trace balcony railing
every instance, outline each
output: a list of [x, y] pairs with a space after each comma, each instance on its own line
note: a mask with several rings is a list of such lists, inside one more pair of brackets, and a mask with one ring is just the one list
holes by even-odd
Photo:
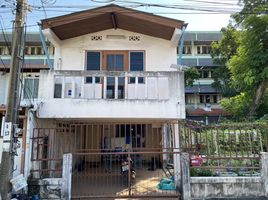
[[171, 79], [172, 72], [109, 72], [105, 71], [97, 72], [71, 71], [54, 71], [54, 98], [62, 98], [85, 99], [137, 99], [160, 100], [169, 100], [170, 86], [177, 83]]

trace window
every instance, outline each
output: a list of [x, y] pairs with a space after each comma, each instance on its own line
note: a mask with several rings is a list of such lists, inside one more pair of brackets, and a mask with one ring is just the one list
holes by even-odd
[[37, 55], [43, 55], [44, 53], [42, 47], [38, 47], [36, 48], [37, 52]]
[[[86, 57], [86, 70], [89, 71], [99, 71], [100, 69], [100, 65], [101, 53], [99, 52], [87, 52]], [[85, 80], [86, 83], [93, 83], [93, 77], [86, 77]], [[100, 77], [96, 77], [95, 80], [96, 83], [99, 83], [100, 81]]]
[[210, 103], [210, 95], [206, 95], [205, 98], [206, 103]]
[[197, 46], [197, 54], [210, 54], [211, 48], [211, 46], [207, 45], [203, 45], [201, 46]]
[[31, 99], [38, 98], [38, 91], [39, 83], [39, 79], [33, 78], [26, 78], [24, 81], [23, 95], [24, 99]]
[[209, 76], [209, 71], [204, 70], [203, 73], [203, 77], [201, 78], [208, 78]]
[[4, 47], [0, 47], [0, 55], [4, 55]]
[[9, 55], [9, 48], [6, 46], [0, 46], [0, 55]]
[[197, 54], [201, 54], [201, 47], [199, 46], [197, 46]]
[[218, 95], [213, 95], [213, 103], [218, 103], [217, 96]]
[[211, 78], [211, 71], [209, 70], [201, 70], [199, 71], [200, 75], [200, 78]]
[[124, 85], [125, 79], [124, 77], [118, 77], [118, 99], [124, 99], [124, 87], [125, 83]]
[[[144, 71], [144, 52], [130, 52], [130, 71]], [[138, 77], [138, 83], [140, 84], [144, 83], [144, 77]], [[130, 83], [135, 83], [135, 77], [130, 77], [129, 82]]]
[[187, 46], [187, 45], [183, 47], [183, 54], [191, 54], [191, 46]]
[[107, 91], [106, 97], [109, 99], [114, 99], [115, 97], [115, 77], [107, 77], [107, 88], [106, 93]]
[[100, 69], [100, 56], [101, 58], [100, 52], [87, 52], [86, 61], [86, 70], [91, 71], [99, 71]]
[[107, 57], [107, 69], [110, 71], [123, 71], [124, 69], [124, 55], [122, 54], [108, 54]]
[[144, 52], [130, 52], [130, 71], [144, 71]]
[[200, 103], [204, 103], [204, 96], [202, 95], [200, 95], [199, 99], [200, 97]]

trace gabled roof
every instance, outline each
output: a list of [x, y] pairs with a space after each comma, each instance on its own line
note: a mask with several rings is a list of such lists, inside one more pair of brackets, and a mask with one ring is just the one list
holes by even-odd
[[149, 13], [139, 11], [119, 6], [114, 4], [111, 4], [106, 6], [74, 13], [57, 17], [41, 20], [43, 29], [49, 28], [62, 40], [71, 38], [83, 35], [113, 28], [116, 29], [118, 28], [151, 36], [169, 40], [172, 38], [175, 28], [181, 29], [185, 22], [182, 21], [154, 15]]

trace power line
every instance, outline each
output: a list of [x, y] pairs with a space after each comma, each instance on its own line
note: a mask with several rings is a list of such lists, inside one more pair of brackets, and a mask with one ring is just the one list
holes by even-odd
[[47, 18], [47, 14], [44, 6], [44, 0], [41, 0], [41, 2], [43, 10], [45, 17], [46, 18]]

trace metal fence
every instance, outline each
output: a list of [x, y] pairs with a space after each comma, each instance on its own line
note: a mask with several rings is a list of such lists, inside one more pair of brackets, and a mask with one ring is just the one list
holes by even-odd
[[104, 152], [86, 153], [79, 153], [73, 154], [72, 188], [72, 199], [95, 198], [158, 198], [179, 198], [179, 193], [176, 184], [180, 176], [180, 174], [178, 166], [174, 166], [174, 160], [179, 159], [179, 152], [155, 152], [142, 150], [137, 152], [112, 152], [108, 151]]
[[260, 152], [267, 151], [268, 141], [268, 126], [260, 124], [239, 124], [207, 126], [191, 121], [182, 121], [179, 123], [180, 143], [180, 147], [185, 151], [190, 152], [191, 172], [193, 176], [236, 176], [258, 176], [260, 167]]
[[[61, 177], [62, 167], [62, 159], [64, 153], [100, 153], [98, 152], [104, 153], [108, 151], [119, 151], [117, 152], [128, 150], [135, 152], [144, 150], [153, 152], [168, 151], [164, 149], [170, 149], [174, 150], [174, 131], [170, 128], [166, 128], [166, 133], [163, 135], [162, 124], [160, 123], [155, 124], [145, 123], [100, 123], [66, 122], [57, 123], [57, 128], [36, 128], [33, 130], [32, 143], [32, 156], [31, 154], [32, 168], [31, 172], [35, 178], [54, 178]], [[165, 142], [163, 142], [163, 138], [165, 138]]]

